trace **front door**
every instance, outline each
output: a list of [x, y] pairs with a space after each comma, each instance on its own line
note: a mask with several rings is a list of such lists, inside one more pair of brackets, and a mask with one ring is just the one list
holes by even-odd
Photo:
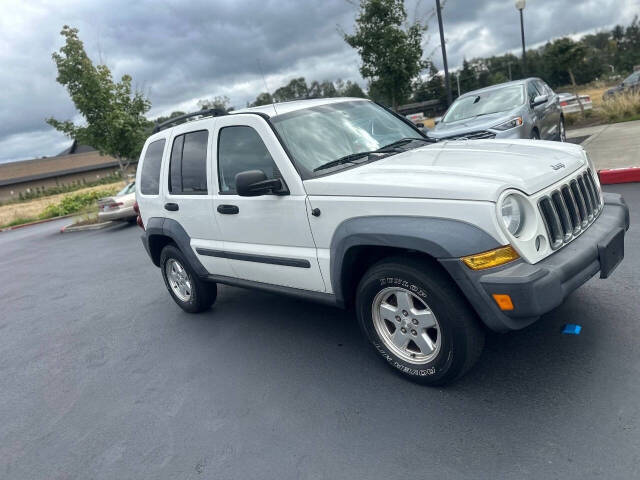
[[[215, 208], [214, 214], [221, 229], [224, 246], [224, 252], [214, 251], [207, 253], [227, 258], [237, 278], [258, 282], [316, 291], [326, 291], [318, 264], [316, 247], [310, 229], [305, 192], [301, 180], [275, 135], [265, 120], [257, 115], [245, 114], [236, 114], [216, 119], [216, 160], [217, 168]], [[249, 170], [262, 170], [268, 178], [282, 178], [291, 192], [285, 196], [272, 194], [255, 197], [241, 197], [235, 193], [235, 174]]]

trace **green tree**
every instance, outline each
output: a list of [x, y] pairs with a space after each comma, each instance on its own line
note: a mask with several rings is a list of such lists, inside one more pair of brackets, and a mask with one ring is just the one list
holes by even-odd
[[60, 33], [65, 39], [65, 45], [52, 55], [58, 71], [57, 81], [67, 89], [76, 108], [84, 119], [84, 124], [76, 125], [70, 121], [60, 121], [50, 117], [46, 121], [53, 127], [81, 143], [93, 146], [103, 154], [111, 155], [117, 160], [123, 176], [130, 163], [138, 157], [147, 135], [150, 124], [144, 115], [149, 109], [152, 103], [139, 91], [132, 91], [132, 78], [128, 75], [123, 75], [120, 82], [114, 82], [109, 68], [105, 65], [94, 66], [84, 49], [83, 43], [78, 36], [78, 30], [65, 25]]
[[324, 82], [313, 81], [309, 87], [308, 92], [308, 98], [329, 98], [337, 96], [337, 91], [335, 86], [333, 82], [325, 80]]
[[165, 122], [166, 121], [171, 119], [185, 114], [185, 112], [179, 111], [175, 111], [170, 113], [170, 115], [166, 116], [162, 116], [158, 117], [152, 121], [154, 124], [158, 125]]
[[574, 41], [568, 37], [564, 37], [549, 43], [545, 46], [543, 56], [547, 64], [550, 69], [550, 73], [557, 78], [562, 77], [565, 72], [573, 86], [576, 87], [575, 71], [581, 67], [585, 63], [586, 48], [584, 44]]
[[273, 103], [273, 98], [271, 94], [267, 92], [264, 92], [259, 94], [254, 102], [249, 105], [250, 106], [259, 106], [271, 104]]
[[362, 76], [370, 81], [370, 95], [388, 103], [394, 108], [410, 96], [412, 83], [426, 65], [422, 58], [423, 51], [421, 45], [422, 37], [427, 28], [418, 22], [406, 27], [407, 16], [403, 0], [361, 0], [354, 35], [344, 34], [345, 41], [359, 52], [362, 63], [360, 69]]
[[460, 85], [460, 94], [474, 90], [478, 88], [478, 83], [475, 69], [472, 66], [470, 62], [464, 59], [462, 69], [458, 73]]
[[341, 85], [337, 90], [337, 95], [343, 97], [353, 97], [366, 98], [367, 96], [358, 83], [348, 81]]
[[286, 85], [277, 89], [273, 95], [273, 99], [277, 102], [305, 99], [309, 97], [309, 88], [304, 77], [301, 77], [293, 79]]
[[412, 97], [412, 101], [417, 102], [421, 102], [431, 100], [438, 100], [441, 106], [446, 106], [447, 98], [446, 90], [442, 76], [440, 76], [438, 70], [433, 63], [430, 62], [429, 67], [429, 75], [428, 80], [418, 79], [414, 85], [414, 92]]
[[226, 96], [216, 96], [211, 99], [202, 99], [197, 102], [197, 106], [198, 106], [200, 110], [215, 109], [222, 110], [226, 112], [233, 110], [233, 107], [230, 106], [230, 98]]

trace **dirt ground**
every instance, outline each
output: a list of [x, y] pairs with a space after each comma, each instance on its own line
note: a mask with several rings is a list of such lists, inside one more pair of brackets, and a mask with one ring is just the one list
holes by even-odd
[[8, 204], [0, 206], [0, 225], [5, 225], [19, 218], [36, 218], [49, 205], [57, 203], [66, 195], [103, 190], [114, 187], [123, 188], [126, 182], [120, 182], [113, 184], [99, 185], [78, 190], [71, 192], [53, 195], [39, 198], [19, 203]]

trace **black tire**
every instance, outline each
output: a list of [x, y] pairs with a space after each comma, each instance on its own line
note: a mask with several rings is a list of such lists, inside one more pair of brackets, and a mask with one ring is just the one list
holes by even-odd
[[[376, 351], [396, 372], [413, 381], [427, 385], [441, 385], [457, 379], [469, 370], [479, 357], [484, 346], [484, 332], [475, 313], [450, 278], [437, 266], [424, 259], [412, 257], [393, 257], [383, 260], [374, 265], [365, 273], [358, 286], [356, 296], [356, 307], [359, 324]], [[410, 363], [393, 352], [385, 343], [376, 329], [373, 313], [373, 303], [380, 292], [382, 296], [389, 287], [398, 287], [409, 291], [426, 304], [436, 317], [439, 328], [440, 341], [439, 350], [434, 350], [434, 357], [426, 363], [420, 364]]]
[[[182, 252], [175, 246], [170, 244], [164, 247], [161, 253], [160, 262], [160, 266], [163, 278], [167, 289], [175, 302], [185, 311], [189, 313], [197, 313], [202, 312], [210, 308], [216, 300], [217, 294], [217, 286], [215, 283], [205, 282], [198, 278], [193, 271]], [[176, 261], [184, 268], [188, 280], [191, 287], [189, 291], [189, 297], [186, 301], [178, 297], [174, 291], [167, 276], [167, 271], [166, 264], [172, 259]]]
[[537, 129], [534, 128], [531, 133], [530, 138], [530, 139], [535, 140], [540, 140], [540, 135]]

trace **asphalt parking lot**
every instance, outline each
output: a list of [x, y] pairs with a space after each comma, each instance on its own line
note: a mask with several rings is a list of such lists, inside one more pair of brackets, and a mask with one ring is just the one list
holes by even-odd
[[[137, 226], [119, 226], [103, 231], [58, 234], [62, 220], [0, 234], [0, 477], [8, 479], [124, 479], [129, 478], [214, 479], [460, 478], [637, 479], [640, 455], [640, 184], [607, 187], [624, 194], [632, 210], [632, 226], [627, 236], [625, 260], [609, 280], [592, 279], [559, 308], [528, 329], [506, 335], [490, 335], [479, 363], [466, 377], [446, 388], [425, 388], [400, 379], [369, 349], [350, 313], [269, 294], [222, 286], [212, 311], [198, 315], [186, 315], [170, 300], [160, 274], [143, 251]], [[568, 322], [582, 324], [580, 336], [561, 335], [561, 327]]]

